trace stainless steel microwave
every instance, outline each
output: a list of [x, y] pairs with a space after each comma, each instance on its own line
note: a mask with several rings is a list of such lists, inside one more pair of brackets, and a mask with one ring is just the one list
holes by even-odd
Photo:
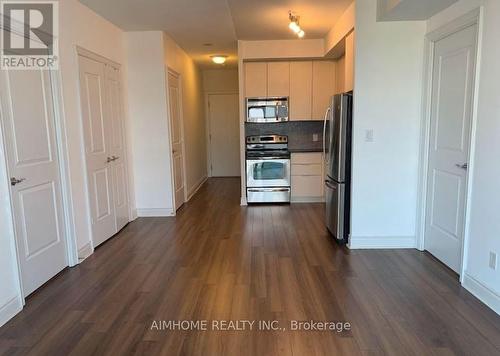
[[288, 121], [289, 105], [289, 101], [288, 97], [269, 97], [265, 98], [246, 98], [246, 113], [247, 117], [245, 121], [249, 122], [268, 123], [272, 123]]

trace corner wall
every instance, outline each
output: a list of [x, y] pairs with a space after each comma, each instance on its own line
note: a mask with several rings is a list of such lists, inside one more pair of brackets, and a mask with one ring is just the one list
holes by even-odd
[[207, 153], [204, 100], [203, 95], [202, 74], [199, 68], [183, 49], [178, 46], [165, 32], [163, 35], [164, 49], [164, 63], [169, 68], [180, 74], [182, 90], [182, 114], [184, 130], [185, 153], [187, 192], [189, 198], [207, 178]]
[[[418, 158], [420, 133], [421, 93], [425, 26], [425, 22], [400, 22], [382, 23], [376, 22], [377, 10], [375, 0], [356, 0], [356, 23], [353, 140], [353, 166], [351, 248], [415, 247], [415, 236], [418, 175]], [[373, 130], [374, 142], [366, 142], [367, 130]]]
[[126, 37], [128, 65], [128, 95], [132, 157], [133, 172], [135, 185], [135, 193], [136, 207], [138, 216], [174, 216], [171, 167], [170, 136], [168, 125], [168, 114], [166, 84], [166, 72], [164, 62], [163, 33], [159, 31], [142, 31], [140, 32], [126, 32]]

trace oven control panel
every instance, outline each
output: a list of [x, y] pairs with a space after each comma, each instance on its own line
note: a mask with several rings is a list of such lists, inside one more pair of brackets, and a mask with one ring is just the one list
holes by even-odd
[[279, 135], [268, 135], [264, 136], [248, 136], [245, 141], [249, 144], [268, 143], [288, 143], [288, 138], [287, 136]]

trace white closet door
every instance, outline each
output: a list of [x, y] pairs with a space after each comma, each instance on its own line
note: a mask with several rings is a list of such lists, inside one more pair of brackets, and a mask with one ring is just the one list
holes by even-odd
[[185, 203], [185, 196], [184, 192], [185, 188], [184, 183], [183, 138], [181, 115], [181, 98], [179, 80], [178, 76], [168, 72], [168, 91], [169, 99], [170, 121], [172, 145], [172, 154], [174, 173], [175, 206], [176, 211]]
[[472, 112], [477, 26], [472, 26], [436, 42], [433, 74], [431, 125], [428, 179], [425, 243], [425, 248], [436, 257], [456, 272], [460, 273], [462, 257], [467, 178]]
[[54, 122], [54, 104], [49, 72], [39, 70], [17, 70], [12, 72], [0, 71], [1, 114], [3, 125], [9, 173], [11, 178], [11, 193], [18, 253], [24, 296], [28, 295], [67, 266], [66, 245], [59, 165]]
[[113, 199], [116, 217], [117, 230], [121, 229], [129, 222], [128, 205], [128, 191], [127, 170], [125, 156], [125, 146], [123, 113], [122, 109], [120, 72], [119, 69], [106, 65], [106, 85], [107, 91], [110, 135], [109, 140], [110, 148], [113, 162], [110, 163], [113, 185]]
[[84, 132], [90, 206], [94, 247], [105, 241], [117, 232], [116, 217], [114, 206], [112, 159], [112, 146], [109, 139], [111, 130], [110, 120], [108, 119], [106, 89], [105, 65], [89, 58], [81, 56], [79, 58], [81, 106]]

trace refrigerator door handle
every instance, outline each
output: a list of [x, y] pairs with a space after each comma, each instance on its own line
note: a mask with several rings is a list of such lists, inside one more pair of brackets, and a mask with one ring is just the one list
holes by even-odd
[[331, 184], [330, 182], [331, 181], [325, 180], [325, 185], [329, 188], [335, 190], [336, 190], [336, 187]]
[[323, 129], [323, 151], [324, 159], [326, 164], [329, 164], [329, 155], [326, 154], [326, 129], [328, 117], [329, 113], [331, 109], [332, 108], [328, 107], [325, 113]]

